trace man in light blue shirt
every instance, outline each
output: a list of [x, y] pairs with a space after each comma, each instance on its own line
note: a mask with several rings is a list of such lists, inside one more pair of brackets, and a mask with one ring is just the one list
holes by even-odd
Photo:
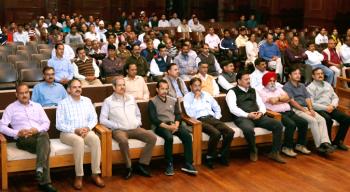
[[60, 102], [57, 108], [56, 117], [56, 128], [61, 131], [60, 135], [60, 139], [62, 143], [72, 146], [74, 155], [76, 176], [74, 184], [74, 188], [78, 190], [82, 189], [82, 178], [84, 174], [83, 168], [84, 150], [85, 145], [89, 146], [91, 153], [91, 159], [92, 179], [98, 187], [104, 187], [105, 185], [99, 174], [101, 173], [100, 167], [101, 157], [101, 146], [99, 138], [92, 130], [97, 125], [97, 115], [94, 107], [90, 99], [81, 95], [82, 91], [80, 80], [74, 79], [69, 81], [67, 85], [69, 96]]
[[64, 45], [61, 43], [59, 43], [55, 45], [56, 55], [56, 57], [52, 57], [52, 58], [48, 60], [48, 66], [53, 67], [56, 73], [55, 76], [55, 81], [65, 85], [67, 84], [69, 80], [73, 79], [74, 69], [73, 71], [73, 66], [70, 61], [66, 59], [63, 57], [64, 51]]
[[[222, 164], [228, 166], [229, 149], [234, 135], [234, 131], [219, 120], [222, 116], [221, 113], [221, 109], [216, 100], [208, 93], [201, 90], [201, 86], [202, 82], [200, 78], [196, 77], [190, 80], [191, 92], [187, 93], [184, 97], [184, 107], [187, 115], [193, 118], [197, 119], [202, 122], [203, 133], [204, 132], [209, 135], [208, 150], [205, 160], [205, 165], [212, 169], [213, 167], [213, 161], [217, 156]], [[222, 147], [219, 153], [217, 153], [217, 145], [220, 140], [221, 136], [223, 136]]]
[[181, 53], [177, 54], [179, 55], [174, 58], [174, 63], [176, 63], [178, 65], [180, 74], [180, 78], [181, 78], [186, 81], [186, 80], [190, 80], [192, 76], [193, 76], [197, 73], [198, 69], [196, 61], [196, 57], [193, 57], [195, 56], [189, 54], [190, 49], [188, 45], [184, 44], [185, 45], [182, 45]]
[[63, 86], [61, 84], [54, 82], [54, 77], [55, 73], [54, 68], [47, 66], [43, 69], [44, 82], [42, 82], [34, 86], [32, 96], [32, 101], [36, 102], [40, 104], [45, 107], [46, 106], [57, 106], [60, 101], [67, 97], [67, 93]]
[[259, 57], [263, 58], [264, 60], [268, 61], [268, 66], [271, 70], [275, 70], [276, 73], [279, 74], [280, 78], [282, 77], [283, 70], [283, 66], [281, 60], [281, 54], [278, 47], [277, 46], [273, 41], [273, 36], [272, 34], [268, 34], [267, 37], [266, 42], [259, 47]]

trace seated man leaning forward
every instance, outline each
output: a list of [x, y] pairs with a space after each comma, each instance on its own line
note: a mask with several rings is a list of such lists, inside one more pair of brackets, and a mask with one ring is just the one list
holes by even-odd
[[166, 80], [159, 80], [156, 86], [157, 96], [152, 99], [149, 103], [148, 107], [151, 121], [156, 127], [155, 131], [158, 135], [164, 139], [164, 144], [165, 158], [167, 162], [167, 166], [165, 174], [169, 176], [174, 175], [173, 160], [172, 154], [173, 148], [173, 135], [176, 135], [181, 141], [184, 147], [184, 153], [185, 161], [184, 166], [180, 169], [187, 173], [196, 175], [197, 172], [193, 165], [192, 138], [187, 128], [185, 123], [181, 123], [181, 116], [180, 112], [179, 105], [176, 99], [167, 95], [168, 90], [169, 86]]
[[256, 146], [255, 139], [255, 135], [254, 128], [259, 127], [272, 131], [273, 137], [272, 149], [268, 157], [277, 162], [282, 163], [286, 162], [280, 155], [281, 142], [282, 132], [282, 124], [276, 120], [271, 118], [266, 115], [266, 108], [260, 96], [256, 93], [255, 89], [250, 87], [250, 77], [248, 71], [240, 71], [237, 75], [237, 86], [232, 89], [228, 92], [226, 97], [226, 101], [231, 113], [235, 116], [233, 119], [235, 124], [243, 131], [244, 136], [247, 141], [250, 152], [250, 159], [254, 162], [258, 160], [258, 150]]

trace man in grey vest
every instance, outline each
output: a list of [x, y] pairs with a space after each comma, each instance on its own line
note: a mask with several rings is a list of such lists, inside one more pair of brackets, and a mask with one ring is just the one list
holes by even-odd
[[282, 134], [282, 124], [276, 120], [273, 119], [264, 114], [266, 113], [266, 108], [262, 100], [253, 88], [250, 87], [250, 77], [248, 71], [240, 71], [237, 75], [237, 86], [232, 89], [228, 92], [226, 97], [226, 101], [231, 113], [234, 115], [234, 122], [243, 132], [244, 136], [247, 140], [250, 152], [250, 157], [251, 161], [257, 161], [258, 157], [258, 152], [255, 141], [255, 136], [254, 127], [260, 127], [272, 131], [273, 139], [272, 150], [268, 156], [270, 158], [280, 163], [287, 163], [280, 155], [281, 142]]
[[173, 144], [173, 134], [179, 137], [183, 144], [184, 148], [185, 163], [181, 170], [187, 173], [192, 174], [197, 174], [197, 172], [193, 165], [192, 138], [185, 124], [181, 124], [181, 116], [178, 103], [176, 99], [171, 97], [167, 96], [169, 86], [166, 80], [159, 80], [156, 86], [157, 96], [150, 101], [148, 106], [150, 117], [151, 122], [156, 126], [155, 133], [164, 139], [164, 144], [165, 158], [167, 162], [167, 167], [165, 173], [166, 175], [170, 176], [174, 175], [173, 160], [172, 154]]
[[169, 88], [168, 95], [174, 98], [183, 98], [186, 93], [188, 93], [188, 91], [185, 83], [179, 76], [179, 70], [178, 66], [174, 63], [173, 63], [168, 66], [167, 71], [168, 75], [163, 78], [168, 82], [169, 86]]
[[222, 74], [222, 70], [220, 66], [220, 65], [214, 55], [215, 54], [210, 53], [209, 50], [209, 45], [206, 43], [202, 45], [201, 49], [201, 53], [197, 56], [196, 61], [198, 67], [199, 62], [203, 62], [208, 64], [208, 74], [212, 75], [213, 76], [218, 76], [221, 72]]

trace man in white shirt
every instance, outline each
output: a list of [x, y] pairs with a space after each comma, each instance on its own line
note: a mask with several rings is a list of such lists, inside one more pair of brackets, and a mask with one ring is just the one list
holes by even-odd
[[166, 20], [166, 15], [163, 14], [161, 17], [161, 20], [158, 21], [158, 27], [170, 27], [170, 24], [168, 20]]
[[328, 43], [328, 39], [327, 32], [325, 28], [322, 28], [320, 32], [315, 38], [315, 44], [318, 46], [323, 46], [321, 47], [325, 46], [326, 47]]
[[177, 27], [181, 24], [181, 20], [178, 18], [177, 17], [177, 13], [173, 13], [172, 18], [173, 19], [170, 19], [169, 23], [171, 27]]
[[[63, 58], [69, 60], [69, 61], [73, 61], [75, 57], [75, 53], [71, 46], [67, 44], [62, 44], [64, 45], [64, 49]], [[57, 44], [62, 43], [63, 39], [63, 37], [62, 36], [58, 36], [57, 39]], [[52, 49], [51, 56], [51, 58], [55, 58], [56, 56], [56, 49]]]
[[230, 111], [234, 116], [234, 122], [243, 132], [245, 139], [247, 140], [250, 152], [250, 159], [254, 162], [258, 160], [258, 150], [256, 146], [255, 139], [255, 133], [254, 131], [255, 127], [260, 127], [267, 130], [272, 131], [273, 137], [272, 149], [268, 157], [277, 162], [282, 163], [286, 163], [286, 161], [280, 156], [280, 152], [282, 136], [282, 132], [283, 128], [281, 122], [280, 122], [265, 115], [266, 111], [266, 107], [261, 98], [256, 92], [255, 89], [250, 87], [250, 79], [248, 71], [240, 71], [237, 75], [237, 79], [238, 85], [232, 89], [227, 93], [226, 100], [228, 106]]
[[157, 81], [165, 76], [167, 70], [168, 64], [169, 66], [171, 62], [172, 64], [172, 60], [170, 56], [168, 56], [168, 54], [166, 46], [162, 44], [161, 43], [158, 47], [158, 54], [151, 60], [150, 67], [150, 73], [154, 81]]
[[[345, 41], [343, 45], [341, 46], [340, 51], [340, 56], [343, 63], [343, 66], [348, 67], [350, 67], [350, 36], [347, 36], [345, 39]], [[343, 77], [346, 77], [345, 73], [344, 75], [343, 73]]]
[[219, 52], [219, 47], [220, 41], [221, 43], [219, 36], [214, 33], [214, 29], [213, 27], [209, 27], [208, 32], [208, 33], [205, 37], [205, 44], [206, 42], [209, 46], [211, 52]]
[[220, 88], [221, 92], [225, 92], [226, 93], [231, 89], [236, 86], [236, 75], [234, 71], [234, 64], [230, 61], [223, 61], [221, 64], [223, 68], [223, 72], [218, 76], [218, 83], [220, 86]]
[[29, 41], [29, 39], [28, 32], [24, 31], [24, 29], [23, 25], [18, 25], [18, 31], [13, 34], [13, 41], [16, 42], [22, 42], [25, 46]]
[[254, 65], [255, 63], [255, 68], [254, 72], [250, 74], [250, 83], [251, 87], [255, 89], [259, 89], [263, 88], [262, 82], [262, 78], [265, 73], [267, 73], [266, 67], [267, 65], [265, 60], [261, 58], [259, 58], [255, 60]]
[[96, 27], [96, 31], [98, 39], [98, 40], [104, 43], [107, 43], [106, 35], [104, 34], [108, 31], [104, 28], [105, 25], [103, 20], [101, 20], [100, 22], [99, 20], [98, 27], [97, 29]]
[[238, 48], [243, 47], [245, 47], [247, 42], [248, 42], [249, 39], [247, 35], [246, 36], [247, 31], [245, 27], [242, 27], [238, 30], [240, 31], [240, 35], [236, 38], [235, 43]]
[[327, 76], [327, 82], [331, 84], [333, 83], [334, 76], [334, 72], [326, 66], [322, 64], [323, 59], [324, 61], [324, 56], [316, 50], [316, 48], [315, 43], [311, 42], [307, 44], [308, 50], [304, 52], [307, 56], [307, 60], [305, 60], [305, 63], [309, 65], [311, 65], [312, 69], [319, 68], [321, 68], [326, 76]]
[[205, 32], [205, 28], [201, 23], [200, 25], [199, 21], [197, 17], [194, 17], [193, 20], [193, 25], [190, 26], [190, 27], [193, 33], [194, 32]]

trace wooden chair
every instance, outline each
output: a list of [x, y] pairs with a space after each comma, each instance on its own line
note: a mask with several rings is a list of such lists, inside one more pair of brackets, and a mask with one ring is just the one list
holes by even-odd
[[[32, 171], [36, 169], [36, 155], [30, 153], [17, 148], [15, 143], [12, 139], [8, 139], [2, 134], [0, 134], [1, 173], [1, 178], [2, 190], [8, 190], [8, 177], [9, 173], [27, 171]], [[44, 109], [51, 122], [50, 127], [48, 132], [49, 134], [51, 146], [50, 161], [50, 168], [64, 167], [68, 166], [72, 166], [76, 163], [74, 163], [73, 151], [71, 147], [60, 142], [59, 137], [59, 131], [55, 128], [56, 112], [56, 107], [49, 107]], [[101, 141], [101, 168], [102, 176], [106, 176], [106, 169], [107, 165], [106, 156], [106, 131], [96, 126], [93, 130], [99, 137]], [[91, 154], [88, 147], [84, 146], [86, 151], [84, 155], [84, 164], [87, 164], [91, 162]], [[0, 116], [1, 116], [3, 111], [2, 110]]]

